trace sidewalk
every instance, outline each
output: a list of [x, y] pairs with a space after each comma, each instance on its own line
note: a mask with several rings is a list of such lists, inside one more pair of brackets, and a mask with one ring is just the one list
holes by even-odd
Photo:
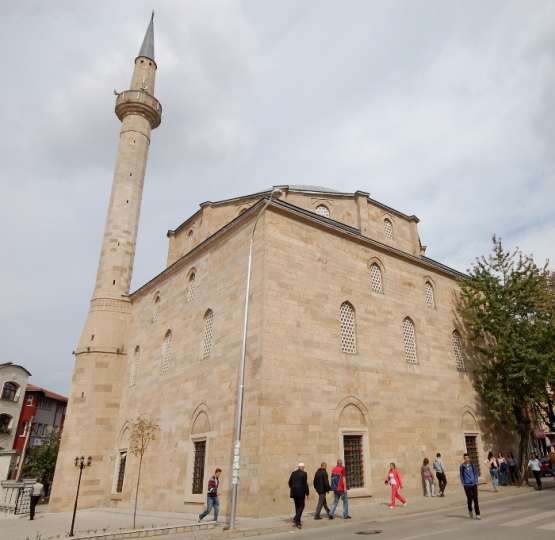
[[[249, 537], [281, 532], [287, 533], [298, 530], [292, 524], [293, 504], [291, 501], [291, 515], [259, 519], [237, 517], [235, 531], [227, 530], [227, 516], [220, 516], [221, 527], [214, 528], [210, 521], [211, 516], [207, 516], [201, 525], [197, 525], [197, 514], [150, 512], [137, 512], [137, 532], [131, 536], [135, 538], [147, 536], [146, 530], [153, 528], [187, 526], [188, 531], [175, 534], [176, 528], [160, 532], [172, 540], [208, 540]], [[428, 498], [423, 496], [421, 490], [403, 490], [403, 494], [408, 500], [407, 507], [397, 506], [394, 510], [389, 509], [389, 498], [385, 498], [385, 490], [380, 490], [381, 497], [364, 504], [356, 504], [356, 498], [350, 501], [349, 509], [352, 522], [387, 519], [396, 515], [400, 516], [456, 507], [460, 507], [461, 512], [466, 512], [466, 498], [460, 485], [448, 486], [445, 497]], [[3, 540], [32, 540], [65, 539], [70, 529], [72, 513], [49, 514], [46, 505], [38, 505], [34, 522], [26, 518], [0, 520]], [[76, 515], [75, 536], [81, 538], [118, 533], [132, 528], [133, 516], [131, 510], [101, 509], [79, 511]], [[527, 494], [536, 490], [525, 485], [521, 488], [511, 487], [499, 487], [499, 493], [495, 493], [490, 483], [479, 487], [480, 502], [503, 499]], [[309, 528], [341, 526], [344, 522], [342, 518], [342, 505], [340, 501], [334, 520], [330, 520], [322, 513], [323, 519], [319, 521], [314, 520], [313, 506], [315, 502], [311, 496], [311, 503], [308, 511], [303, 514], [303, 529]], [[555, 491], [555, 483], [551, 477], [546, 477], [543, 483], [545, 493]], [[333, 498], [333, 493], [328, 499], [328, 504]]]

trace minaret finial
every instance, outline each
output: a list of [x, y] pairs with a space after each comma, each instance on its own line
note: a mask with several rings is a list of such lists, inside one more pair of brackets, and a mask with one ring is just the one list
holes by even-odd
[[153, 11], [152, 9], [151, 22], [153, 22], [154, 17], [155, 13], [154, 9]]

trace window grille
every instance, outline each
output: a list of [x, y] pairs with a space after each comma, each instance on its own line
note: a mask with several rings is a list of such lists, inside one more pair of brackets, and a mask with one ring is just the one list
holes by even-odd
[[431, 308], [435, 308], [434, 295], [434, 293], [432, 285], [427, 281], [424, 286], [425, 288], [426, 302], [427, 306]]
[[198, 441], [194, 443], [194, 466], [193, 475], [192, 494], [202, 494], [203, 492], [204, 473], [205, 465], [206, 445], [206, 441]]
[[194, 273], [192, 273], [190, 277], [189, 286], [189, 301], [192, 301], [194, 298], [196, 277]]
[[405, 349], [407, 363], [417, 363], [416, 347], [415, 338], [415, 334], [414, 325], [410, 318], [406, 317], [403, 322], [403, 333]]
[[132, 375], [131, 386], [135, 386], [136, 382], [139, 363], [140, 357], [140, 348], [136, 346], [134, 357], [134, 362]]
[[347, 435], [343, 437], [345, 465], [347, 477], [347, 484], [349, 489], [356, 488], [360, 488], [364, 487], [364, 469], [363, 462], [362, 439], [361, 435]]
[[126, 463], [127, 451], [123, 452], [120, 452], [119, 461], [118, 473], [116, 491], [118, 493], [122, 493], [124, 479]]
[[193, 231], [191, 230], [188, 234], [188, 250], [189, 252], [192, 248], [193, 247], [194, 235]]
[[319, 215], [329, 218], [330, 217], [330, 213], [328, 208], [324, 205], [319, 205], [318, 207], [317, 205], [315, 212]]
[[481, 476], [480, 462], [479, 457], [478, 451], [477, 436], [471, 436], [465, 435], [466, 451], [468, 453], [472, 463], [474, 464], [478, 472], [478, 475]]
[[466, 371], [465, 369], [462, 351], [462, 344], [460, 334], [455, 330], [452, 334], [452, 338], [455, 358], [456, 362], [457, 370], [460, 371]]
[[162, 374], [166, 374], [168, 372], [169, 368], [171, 352], [172, 344], [172, 334], [170, 330], [166, 335], [165, 346], [164, 356], [164, 360]]
[[158, 319], [160, 302], [160, 298], [158, 295], [155, 300], [155, 313], [153, 319], [153, 320], [155, 323]]
[[2, 392], [1, 399], [12, 401], [16, 401], [16, 395], [18, 387], [15, 383], [9, 382], [5, 382], [3, 388]]
[[372, 291], [378, 293], [383, 294], [381, 270], [377, 264], [373, 263], [370, 268], [371, 274]]
[[355, 323], [355, 316], [353, 307], [348, 302], [344, 302], [340, 308], [341, 343], [343, 352], [352, 353], [356, 353]]
[[213, 335], [213, 314], [212, 310], [208, 310], [205, 315], [205, 323], [204, 342], [203, 359], [208, 358], [211, 352]]
[[389, 219], [385, 219], [384, 222], [384, 234], [386, 238], [391, 239], [393, 238], [393, 232], [392, 225]]

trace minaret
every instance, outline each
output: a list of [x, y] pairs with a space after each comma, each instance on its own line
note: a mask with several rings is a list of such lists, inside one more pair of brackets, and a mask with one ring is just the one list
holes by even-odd
[[50, 511], [64, 511], [70, 509], [76, 480], [74, 461], [75, 456], [93, 456], [92, 467], [84, 472], [79, 499], [79, 508], [108, 504], [113, 480], [113, 462], [109, 459], [114, 450], [117, 437], [116, 432], [122, 389], [128, 382], [123, 380], [127, 358], [126, 348], [131, 312], [129, 296], [135, 252], [139, 217], [151, 132], [161, 123], [162, 107], [154, 96], [155, 74], [153, 13], [142, 46], [136, 59], [130, 89], [117, 94], [115, 112], [122, 124], [111, 194], [96, 279], [89, 312], [75, 354], [75, 365], [68, 407], [50, 503]]

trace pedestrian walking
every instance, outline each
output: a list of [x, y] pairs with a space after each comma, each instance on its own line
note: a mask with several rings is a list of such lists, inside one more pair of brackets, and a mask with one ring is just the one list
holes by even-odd
[[520, 480], [520, 476], [519, 472], [518, 463], [512, 452], [508, 452], [507, 459], [510, 474], [513, 485], [516, 485]]
[[398, 490], [403, 488], [401, 476], [396, 468], [395, 463], [390, 463], [390, 468], [385, 483], [391, 485], [391, 502], [390, 509], [395, 508], [396, 499], [399, 499], [404, 506], [406, 506], [407, 502], [406, 498], [405, 498], [398, 493]]
[[294, 499], [295, 509], [295, 515], [293, 519], [296, 526], [300, 529], [302, 526], [301, 519], [302, 513], [305, 507], [305, 499], [309, 499], [309, 488], [307, 478], [307, 473], [304, 471], [305, 467], [305, 463], [299, 463], [297, 470], [293, 471], [290, 476], [288, 484], [290, 488], [290, 498]]
[[465, 453], [463, 456], [464, 460], [459, 469], [461, 482], [463, 486], [467, 500], [468, 511], [470, 518], [473, 518], [473, 504], [476, 517], [479, 521], [481, 518], [478, 501], [478, 473], [475, 465], [471, 461], [469, 454]]
[[341, 459], [337, 459], [337, 466], [332, 469], [331, 480], [331, 488], [334, 492], [334, 501], [330, 510], [330, 515], [333, 516], [339, 501], [341, 499], [343, 503], [343, 519], [351, 519], [348, 512], [348, 488], [346, 470]]
[[422, 467], [421, 468], [421, 475], [425, 483], [426, 489], [426, 497], [435, 497], [435, 487], [432, 469], [429, 464], [429, 458], [424, 458]]
[[498, 452], [497, 460], [499, 467], [499, 480], [501, 485], [507, 486], [508, 478], [507, 479], [508, 467], [507, 462], [504, 457], [502, 452]]
[[497, 489], [499, 482], [499, 467], [497, 461], [494, 457], [492, 451], [490, 451], [487, 458], [484, 463], [489, 469], [490, 475], [495, 492], [500, 491]]
[[41, 482], [41, 478], [36, 478], [36, 482], [33, 485], [31, 489], [30, 500], [30, 520], [34, 520], [35, 513], [36, 507], [40, 500], [44, 501], [44, 486]]
[[549, 454], [550, 455], [548, 455], [550, 463], [552, 474], [553, 479], [555, 480], [555, 448], [553, 445]]
[[201, 522], [206, 515], [208, 515], [214, 508], [214, 517], [213, 522], [219, 527], [218, 519], [219, 507], [219, 498], [220, 492], [218, 491], [219, 485], [219, 478], [221, 474], [222, 470], [219, 468], [217, 468], [213, 476], [209, 479], [208, 483], [207, 498], [207, 507], [204, 512], [199, 515], [197, 522]]
[[323, 507], [326, 512], [329, 519], [333, 519], [327, 504], [326, 497], [327, 493], [331, 490], [331, 488], [327, 471], [327, 463], [322, 461], [320, 468], [316, 471], [313, 482], [314, 487], [319, 496], [314, 519], [322, 519], [320, 514]]
[[447, 484], [445, 468], [444, 464], [441, 458], [441, 454], [437, 452], [436, 458], [434, 461], [433, 468], [436, 472], [436, 476], [438, 480], [439, 492], [440, 496], [444, 497], [445, 488]]
[[542, 489], [541, 468], [541, 463], [537, 457], [538, 456], [534, 453], [531, 454], [531, 459], [529, 460], [528, 467], [531, 471], [535, 478], [539, 491], [543, 490]]

